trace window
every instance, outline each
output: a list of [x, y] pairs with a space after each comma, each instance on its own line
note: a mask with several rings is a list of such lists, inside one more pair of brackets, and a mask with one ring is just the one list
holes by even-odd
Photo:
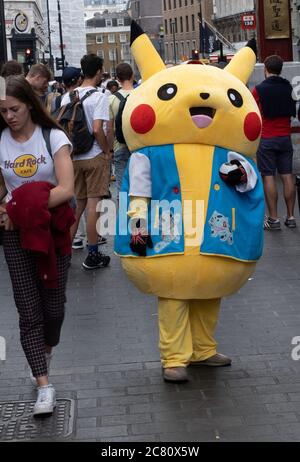
[[180, 33], [183, 33], [183, 17], [180, 17]]
[[177, 4], [176, 0], [173, 1], [174, 7], [175, 10], [177, 6], [176, 2]]
[[178, 29], [177, 18], [175, 18], [175, 33], [177, 34], [178, 33]]
[[112, 20], [111, 19], [107, 19], [105, 20], [106, 24], [106, 27], [112, 27]]
[[165, 34], [168, 35], [168, 24], [167, 20], [164, 21], [165, 27]]
[[193, 50], [196, 50], [196, 42], [194, 39], [192, 43]]
[[192, 14], [192, 31], [195, 31], [195, 16], [196, 15]]
[[171, 0], [168, 0], [168, 5], [170, 11], [172, 8], [171, 4]]
[[124, 18], [119, 18], [117, 21], [118, 26], [124, 26]]
[[186, 32], [189, 32], [189, 18], [190, 17], [186, 16]]
[[103, 59], [104, 59], [104, 51], [102, 50], [98, 50], [97, 52], [97, 56]]
[[128, 45], [122, 45], [121, 52], [121, 58], [122, 60], [126, 60], [130, 59], [130, 46]]
[[97, 35], [96, 38], [96, 42], [97, 44], [102, 43], [103, 43], [103, 35]]
[[175, 56], [174, 55], [174, 43], [173, 42], [169, 45], [171, 45], [171, 55], [170, 60], [174, 60]]
[[163, 3], [164, 7], [164, 11], [166, 11], [166, 0], [164, 0]]
[[189, 59], [191, 55], [190, 48], [190, 43], [191, 42], [187, 41], [187, 53], [188, 59]]
[[182, 6], [182, 0], [179, 0], [179, 8], [183, 7]]
[[112, 61], [116, 61], [116, 50], [114, 50], [110, 49], [109, 52], [109, 60]]
[[95, 43], [95, 36], [89, 35], [87, 35], [87, 45], [90, 45]]
[[119, 38], [120, 36], [120, 43], [126, 43], [127, 41], [127, 35], [125, 34], [120, 34]]
[[169, 47], [168, 43], [165, 43], [165, 57], [166, 61], [169, 61]]
[[108, 43], [115, 43], [115, 34], [108, 34]]
[[185, 54], [185, 49], [184, 42], [181, 42], [181, 53], [183, 57]]

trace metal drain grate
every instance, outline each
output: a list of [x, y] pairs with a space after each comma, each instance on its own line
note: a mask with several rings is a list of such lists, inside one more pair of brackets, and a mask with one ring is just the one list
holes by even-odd
[[74, 401], [67, 399], [59, 399], [55, 410], [52, 416], [41, 418], [34, 418], [32, 415], [34, 401], [0, 402], [0, 441], [23, 441], [37, 439], [66, 438], [72, 433], [74, 420]]

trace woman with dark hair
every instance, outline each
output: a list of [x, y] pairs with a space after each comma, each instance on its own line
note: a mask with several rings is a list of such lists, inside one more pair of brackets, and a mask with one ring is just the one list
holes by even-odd
[[[48, 378], [52, 348], [58, 344], [64, 316], [65, 297], [67, 274], [70, 261], [71, 245], [69, 228], [74, 221], [73, 213], [68, 204], [74, 193], [73, 167], [71, 157], [72, 146], [67, 136], [54, 119], [48, 115], [29, 84], [23, 76], [11, 76], [6, 81], [6, 100], [0, 100], [0, 185], [0, 203], [5, 197], [5, 205], [0, 206], [0, 221], [4, 227], [3, 241], [5, 257], [8, 265], [13, 288], [14, 297], [19, 315], [20, 335], [22, 346], [30, 367], [32, 382], [37, 385], [38, 395], [34, 408], [34, 415], [52, 413], [56, 403], [55, 391]], [[34, 251], [38, 244], [39, 250], [53, 247], [52, 264], [54, 260], [53, 280], [49, 278], [48, 267], [41, 276], [40, 272], [43, 262], [38, 252]], [[52, 234], [58, 221], [63, 227], [60, 236], [61, 241], [70, 245], [65, 245], [64, 252], [58, 253], [57, 242]], [[69, 221], [64, 223], [66, 215]]]

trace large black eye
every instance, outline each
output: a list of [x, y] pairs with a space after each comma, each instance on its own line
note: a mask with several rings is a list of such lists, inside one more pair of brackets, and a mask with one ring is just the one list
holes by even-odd
[[239, 92], [233, 89], [229, 89], [227, 93], [230, 101], [235, 107], [241, 107], [243, 104], [243, 99]]
[[162, 86], [158, 91], [158, 97], [162, 100], [166, 101], [170, 100], [176, 96], [178, 90], [176, 85], [174, 84], [169, 83]]

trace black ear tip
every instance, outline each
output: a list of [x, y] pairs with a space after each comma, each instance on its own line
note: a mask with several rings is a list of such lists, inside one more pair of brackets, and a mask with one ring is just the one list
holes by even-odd
[[253, 38], [249, 40], [246, 46], [247, 47], [251, 48], [254, 52], [256, 55], [257, 57], [257, 42], [255, 38]]
[[135, 40], [141, 35], [145, 33], [144, 32], [143, 30], [136, 21], [132, 20], [131, 25], [131, 34], [130, 45], [132, 45]]

